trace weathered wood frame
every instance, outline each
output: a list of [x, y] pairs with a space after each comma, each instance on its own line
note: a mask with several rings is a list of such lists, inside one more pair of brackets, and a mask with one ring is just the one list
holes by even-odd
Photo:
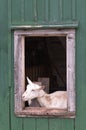
[[[62, 117], [67, 118], [65, 117], [74, 118], [75, 116], [75, 29], [67, 29], [60, 30], [54, 29], [48, 30], [49, 29], [45, 30], [18, 30], [14, 32], [14, 76], [15, 100], [15, 114], [18, 116], [26, 116], [30, 117], [35, 116], [45, 116], [45, 117], [49, 116], [53, 116]], [[22, 100], [22, 95], [25, 90], [25, 51], [24, 47], [25, 41], [25, 37], [27, 36], [29, 37], [34, 36], [39, 37], [46, 36], [44, 37], [52, 36], [50, 37], [57, 36], [65, 36], [66, 38], [66, 57], [67, 61], [66, 59], [67, 80], [67, 84], [68, 102], [68, 106], [67, 110], [50, 109], [42, 108], [44, 107], [40, 108], [34, 107], [35, 108], [30, 107], [26, 108], [23, 101]]]

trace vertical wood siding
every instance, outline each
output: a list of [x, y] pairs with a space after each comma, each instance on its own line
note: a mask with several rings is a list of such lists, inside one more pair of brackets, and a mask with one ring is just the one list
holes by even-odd
[[85, 13], [86, 9], [85, 7], [86, 1], [84, 0], [82, 2], [79, 0], [77, 3], [77, 9], [76, 7], [77, 13], [77, 19], [79, 22], [79, 29], [77, 30], [77, 34], [76, 38], [77, 37], [76, 56], [76, 73], [77, 71], [76, 80], [77, 96], [77, 117], [75, 121], [75, 126], [76, 130], [82, 130], [80, 129], [84, 130], [86, 126], [85, 117], [86, 119], [86, 102], [85, 104], [86, 100], [86, 57], [85, 59], [86, 53], [86, 20]]
[[8, 17], [7, 10], [8, 12], [7, 8], [8, 10], [7, 3], [8, 5], [7, 1], [3, 0], [3, 2], [0, 0], [0, 130], [9, 130], [10, 126], [9, 121], [10, 123], [9, 110], [9, 92], [8, 79], [9, 75], [8, 74], [8, 20], [7, 22]]
[[[77, 0], [4, 0], [0, 0], [0, 130], [84, 130], [86, 127], [86, 120], [85, 122], [86, 114], [86, 105], [85, 101], [86, 97], [86, 48], [86, 19], [85, 15], [86, 9], [86, 0], [81, 1], [81, 0], [75, 1]], [[14, 49], [13, 44], [13, 32], [11, 32], [10, 27], [12, 25], [34, 25], [49, 24], [53, 24], [51, 25], [67, 22], [71, 22], [76, 20], [80, 21], [79, 22], [79, 27], [76, 32], [76, 82], [77, 104], [76, 109], [77, 107], [76, 119], [60, 119], [54, 118], [56, 119], [49, 118], [51, 119], [45, 118], [17, 118], [14, 113], [14, 79], [13, 74], [14, 76], [13, 67], [13, 53]]]
[[71, 21], [76, 19], [75, 14], [76, 9], [74, 8], [76, 8], [76, 4], [75, 0], [65, 0], [67, 1], [61, 0], [17, 0], [13, 1], [15, 0], [10, 0], [11, 2], [11, 15], [12, 19], [11, 20], [11, 24], [17, 24], [15, 25], [22, 24], [49, 24], [49, 23], [53, 24], [57, 24], [61, 22], [71, 22]]

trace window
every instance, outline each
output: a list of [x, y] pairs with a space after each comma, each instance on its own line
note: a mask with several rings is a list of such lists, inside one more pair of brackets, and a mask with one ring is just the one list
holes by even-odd
[[[15, 93], [15, 112], [17, 116], [29, 116], [27, 117], [34, 116], [46, 116], [67, 117], [71, 117], [71, 118], [75, 117], [75, 31], [74, 29], [54, 30], [50, 29], [52, 30], [27, 30], [29, 31], [18, 30], [14, 32], [14, 73]], [[49, 108], [43, 107], [38, 103], [37, 99], [33, 99], [31, 104], [29, 105], [27, 101], [24, 102], [22, 99], [22, 95], [26, 89], [27, 83], [26, 77], [28, 76], [29, 77], [31, 81], [37, 83], [37, 84], [41, 84], [45, 86], [45, 90], [42, 90], [50, 94], [55, 92], [56, 91], [66, 92], [67, 94], [67, 108], [65, 109]]]

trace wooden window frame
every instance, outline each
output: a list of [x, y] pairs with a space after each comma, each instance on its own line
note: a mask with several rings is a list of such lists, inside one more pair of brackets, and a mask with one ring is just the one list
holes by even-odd
[[[18, 30], [14, 31], [14, 76], [15, 100], [15, 113], [17, 116], [26, 117], [36, 117], [40, 116], [45, 117], [58, 117], [71, 118], [75, 118], [75, 29], [63, 29], [59, 30], [55, 29], [49, 29], [51, 30], [45, 29], [47, 30]], [[25, 49], [24, 46], [25, 42], [25, 38], [26, 36], [30, 37], [33, 36], [39, 37], [41, 36], [46, 37], [51, 36], [49, 37], [56, 36], [66, 36], [66, 51], [67, 49], [66, 58], [68, 60], [66, 60], [67, 80], [67, 89], [68, 101], [68, 105], [67, 110], [48, 109], [41, 107], [25, 107], [25, 103], [22, 100], [22, 95], [25, 90], [25, 51], [24, 53]]]

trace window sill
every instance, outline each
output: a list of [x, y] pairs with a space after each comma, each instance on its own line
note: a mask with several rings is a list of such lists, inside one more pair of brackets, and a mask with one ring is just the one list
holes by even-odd
[[18, 116], [21, 117], [41, 117], [39, 116], [44, 117], [54, 117], [67, 118], [75, 118], [75, 112], [68, 112], [67, 109], [48, 109], [41, 107], [43, 108], [37, 107], [33, 108], [35, 107], [24, 107], [26, 108], [19, 112], [14, 113]]

